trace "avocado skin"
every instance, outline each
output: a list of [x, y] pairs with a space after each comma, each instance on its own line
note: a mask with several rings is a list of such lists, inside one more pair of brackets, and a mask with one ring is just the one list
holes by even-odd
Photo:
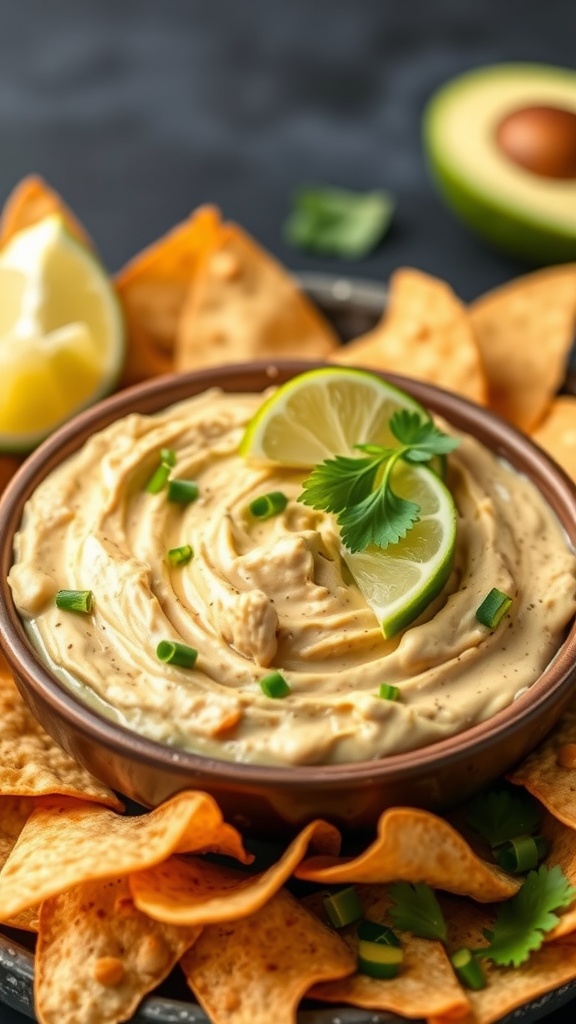
[[[547, 224], [544, 215], [536, 216], [512, 210], [493, 193], [483, 191], [480, 174], [478, 184], [460, 178], [443, 158], [439, 125], [441, 121], [440, 95], [457, 87], [457, 78], [432, 96], [424, 111], [422, 123], [423, 149], [430, 174], [446, 203], [463, 223], [484, 240], [504, 252], [532, 265], [540, 266], [576, 260], [576, 229], [563, 232], [558, 227]], [[514, 66], [502, 65], [502, 75], [510, 73]], [[564, 74], [561, 69], [550, 69], [554, 75]], [[535, 70], [542, 71], [542, 66], [535, 66]], [[495, 68], [485, 70], [496, 72]], [[576, 78], [574, 89], [576, 97]]]

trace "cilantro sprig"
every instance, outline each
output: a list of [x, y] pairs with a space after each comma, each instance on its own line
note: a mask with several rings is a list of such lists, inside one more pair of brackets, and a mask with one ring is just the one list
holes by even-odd
[[541, 807], [531, 795], [522, 789], [511, 790], [506, 787], [482, 793], [472, 799], [467, 808], [466, 820], [469, 826], [480, 835], [494, 848], [519, 836], [532, 834], [539, 829], [542, 815]]
[[489, 946], [476, 950], [476, 954], [500, 966], [518, 966], [528, 959], [531, 953], [539, 949], [543, 942], [545, 934], [554, 928], [558, 922], [557, 911], [568, 907], [576, 896], [576, 891], [571, 885], [558, 865], [551, 868], [541, 865], [538, 870], [530, 871], [517, 894], [509, 900], [501, 904], [492, 930], [484, 929], [484, 936], [489, 940]]
[[400, 930], [407, 930], [420, 937], [445, 941], [447, 934], [447, 926], [440, 906], [432, 889], [424, 883], [397, 882], [390, 887], [390, 896], [392, 903], [389, 913], [394, 926]]
[[432, 421], [421, 416], [418, 412], [401, 409], [393, 413], [389, 422], [390, 431], [399, 442], [399, 446], [387, 447], [371, 444], [359, 444], [354, 447], [365, 454], [357, 457], [339, 456], [326, 460], [314, 468], [303, 484], [303, 491], [298, 500], [308, 506], [336, 514], [343, 542], [351, 552], [363, 551], [372, 544], [384, 549], [405, 537], [410, 529], [420, 519], [420, 505], [403, 497], [393, 490], [392, 481], [394, 467], [400, 459], [413, 464], [423, 464], [438, 456], [443, 456], [456, 448], [460, 441], [442, 432]]

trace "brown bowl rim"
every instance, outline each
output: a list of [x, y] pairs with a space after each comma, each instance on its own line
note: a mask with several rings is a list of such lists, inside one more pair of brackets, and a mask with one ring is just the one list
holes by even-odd
[[[117, 393], [78, 414], [44, 441], [22, 464], [0, 498], [0, 520], [3, 524], [4, 540], [0, 554], [0, 643], [10, 667], [33, 693], [39, 693], [68, 727], [108, 749], [150, 767], [156, 765], [183, 777], [200, 774], [215, 784], [225, 784], [233, 774], [236, 782], [248, 785], [271, 785], [280, 788], [309, 783], [320, 789], [343, 788], [371, 780], [409, 780], [429, 768], [431, 772], [448, 766], [467, 749], [476, 756], [492, 747], [505, 732], [511, 736], [529, 723], [534, 724], [542, 708], [555, 693], [576, 684], [573, 677], [576, 654], [576, 618], [572, 622], [563, 643], [538, 680], [508, 707], [478, 724], [452, 736], [420, 748], [374, 760], [326, 765], [261, 765], [217, 759], [161, 744], [109, 719], [81, 702], [49, 671], [31, 645], [12, 601], [7, 576], [12, 560], [12, 540], [20, 522], [25, 501], [73, 438], [78, 440], [68, 454], [78, 449], [90, 434], [153, 400], [149, 412], [156, 412], [186, 397], [191, 388], [194, 395], [210, 386], [218, 386], [217, 377], [233, 378], [235, 386], [226, 390], [242, 391], [242, 383], [259, 374], [265, 387], [307, 370], [333, 365], [319, 360], [261, 360], [157, 377]], [[532, 440], [491, 411], [438, 387], [399, 375], [381, 373], [383, 377], [412, 394], [419, 402], [485, 442], [496, 454], [532, 480], [554, 510], [568, 538], [569, 545], [576, 549], [576, 486], [564, 471]]]

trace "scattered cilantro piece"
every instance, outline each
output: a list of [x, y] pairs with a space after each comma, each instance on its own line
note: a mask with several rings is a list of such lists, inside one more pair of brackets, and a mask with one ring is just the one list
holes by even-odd
[[576, 896], [576, 891], [570, 884], [558, 865], [551, 868], [541, 865], [539, 869], [528, 874], [517, 894], [509, 900], [501, 904], [492, 930], [483, 930], [490, 946], [476, 950], [477, 955], [490, 960], [498, 966], [519, 966], [542, 945], [545, 934], [558, 924], [558, 917], [555, 912], [568, 906]]
[[393, 925], [400, 930], [407, 930], [420, 937], [445, 941], [447, 933], [447, 927], [440, 907], [433, 891], [427, 884], [421, 883], [398, 882], [391, 886], [390, 895], [392, 902], [389, 912]]
[[541, 811], [537, 802], [531, 795], [521, 788], [510, 789], [502, 788], [482, 793], [472, 799], [468, 806], [466, 819], [471, 828], [483, 837], [493, 848], [521, 836], [530, 835], [539, 829], [541, 818]]
[[338, 188], [310, 187], [299, 190], [294, 197], [292, 211], [285, 224], [284, 231], [287, 241], [295, 247], [329, 255], [352, 259], [359, 259], [371, 252], [383, 238], [391, 223], [394, 207], [391, 195], [383, 190], [362, 193]]
[[303, 484], [303, 491], [298, 500], [305, 505], [335, 513], [340, 527], [343, 542], [351, 552], [363, 551], [373, 543], [383, 549], [405, 537], [410, 528], [419, 520], [420, 505], [397, 495], [391, 487], [392, 470], [399, 459], [421, 463], [453, 450], [459, 442], [440, 431], [433, 422], [407, 410], [397, 410], [390, 418], [389, 427], [401, 445], [396, 448], [385, 448], [374, 444], [355, 445], [364, 455], [357, 457], [336, 456], [317, 465]]

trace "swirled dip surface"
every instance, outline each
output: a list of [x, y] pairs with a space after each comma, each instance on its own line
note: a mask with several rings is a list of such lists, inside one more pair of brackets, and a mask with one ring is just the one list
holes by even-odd
[[[238, 455], [238, 444], [261, 396], [229, 395], [214, 390], [151, 417], [132, 415], [106, 428], [43, 481], [26, 505], [9, 579], [17, 606], [46, 661], [78, 694], [115, 719], [162, 743], [241, 761], [287, 765], [355, 761], [417, 748], [458, 732], [496, 713], [532, 684], [556, 652], [575, 609], [575, 561], [557, 521], [533, 486], [467, 436], [449, 460], [449, 483], [459, 511], [456, 563], [447, 587], [411, 628], [387, 641], [342, 562], [338, 535], [332, 517], [297, 503], [304, 471], [254, 467]], [[165, 490], [156, 495], [145, 492], [163, 446], [175, 449], [178, 461], [172, 475], [197, 481], [201, 495], [186, 507], [168, 502]], [[492, 633], [475, 619], [475, 610], [494, 586], [513, 597], [512, 610]], [[159, 640], [181, 640], [200, 651], [194, 670], [165, 665], [155, 655]], [[254, 520], [245, 510], [251, 498], [279, 489], [291, 498], [284, 512], [266, 521]], [[54, 604], [58, 589], [93, 590], [95, 607], [89, 616], [60, 610]], [[274, 668], [282, 671], [292, 692], [279, 701], [264, 696], [258, 681]], [[172, 567], [167, 560], [168, 548], [191, 543], [195, 555], [187, 565]], [[402, 693], [396, 702], [376, 696], [381, 682], [396, 684]]]

